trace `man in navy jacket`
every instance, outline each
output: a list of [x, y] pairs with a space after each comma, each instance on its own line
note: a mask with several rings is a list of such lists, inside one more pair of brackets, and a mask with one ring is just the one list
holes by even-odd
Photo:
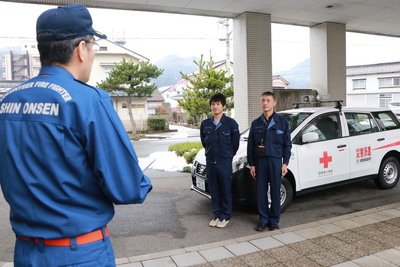
[[[274, 112], [274, 108], [277, 102], [274, 93], [266, 91], [261, 96], [261, 107], [264, 113], [252, 122], [248, 139], [247, 156], [251, 174], [256, 181], [257, 185], [259, 219], [259, 223], [255, 229], [257, 231], [264, 231], [268, 226], [270, 230], [274, 230], [279, 229], [280, 211], [280, 195], [281, 179], [286, 175], [292, 147], [289, 124], [287, 120]], [[267, 197], [268, 183], [270, 187], [271, 201], [271, 207], [268, 207], [268, 197]]]
[[139, 166], [137, 157], [126, 131], [113, 107], [111, 99], [105, 91], [88, 85], [95, 52], [96, 38], [107, 38], [104, 34], [95, 31], [92, 27], [92, 20], [87, 8], [81, 5], [75, 4], [48, 10], [41, 14], [37, 21], [37, 38], [42, 68], [39, 75], [8, 91], [0, 100], [0, 182], [4, 196], [10, 207], [10, 221], [17, 238], [14, 253], [14, 265], [19, 267], [66, 266], [115, 266], [114, 254], [107, 227], [114, 215], [114, 204], [142, 203], [152, 188], [151, 182], [143, 173]]
[[202, 121], [200, 129], [200, 135], [202, 144], [205, 149], [207, 177], [209, 190], [211, 194], [212, 204], [213, 218], [209, 225], [211, 227], [224, 228], [229, 222], [231, 217], [232, 205], [232, 160], [238, 149], [239, 145], [240, 135], [238, 125], [235, 120], [224, 115], [223, 111], [226, 106], [226, 100], [223, 94], [217, 93], [212, 96], [210, 100], [210, 105], [213, 116]]

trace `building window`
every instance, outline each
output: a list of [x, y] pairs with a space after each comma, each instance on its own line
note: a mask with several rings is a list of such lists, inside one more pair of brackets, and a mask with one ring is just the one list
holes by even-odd
[[99, 51], [108, 51], [108, 50], [107, 46], [100, 46], [99, 49]]
[[115, 66], [116, 65], [107, 65], [102, 67], [104, 67], [104, 70], [107, 77], [109, 74]]
[[132, 104], [132, 112], [138, 114], [144, 114], [145, 112], [145, 104]]
[[390, 78], [383, 78], [379, 79], [379, 86], [380, 88], [393, 87], [399, 87], [400, 85], [400, 77], [392, 77]]
[[379, 107], [388, 107], [389, 103], [392, 102], [392, 94], [379, 94]]
[[[131, 104], [131, 108], [133, 113], [140, 114], [144, 114], [145, 112], [145, 104]], [[123, 102], [122, 104], [122, 108], [124, 108], [124, 109], [128, 107], [128, 106], [127, 102]]]
[[355, 79], [357, 80], [353, 80], [353, 90], [367, 89], [366, 88], [366, 80], [364, 79]]

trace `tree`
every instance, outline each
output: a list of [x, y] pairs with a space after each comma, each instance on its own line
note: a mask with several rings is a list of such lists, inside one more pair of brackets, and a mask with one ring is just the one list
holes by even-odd
[[227, 99], [227, 108], [229, 109], [233, 107], [233, 87], [227, 85], [233, 81], [233, 75], [227, 76], [227, 70], [222, 69], [218, 71], [214, 69], [214, 62], [212, 58], [207, 62], [205, 62], [202, 55], [198, 62], [194, 59], [194, 63], [198, 66], [199, 70], [197, 73], [193, 73], [190, 76], [181, 72], [180, 73], [183, 79], [190, 81], [190, 85], [189, 85], [183, 89], [184, 93], [183, 99], [178, 100], [179, 105], [195, 118], [195, 124], [198, 124], [201, 115], [208, 113], [210, 109], [209, 100], [212, 95], [216, 93], [222, 93]]
[[119, 64], [116, 64], [105, 81], [98, 82], [96, 86], [109, 92], [118, 91], [126, 92], [128, 100], [127, 102], [128, 112], [132, 128], [132, 134], [136, 134], [136, 124], [133, 117], [132, 110], [132, 98], [137, 97], [139, 98], [151, 96], [155, 89], [157, 88], [154, 83], [151, 83], [151, 79], [156, 78], [162, 74], [163, 70], [148, 62], [142, 62], [136, 63], [132, 60], [126, 61], [124, 57]]

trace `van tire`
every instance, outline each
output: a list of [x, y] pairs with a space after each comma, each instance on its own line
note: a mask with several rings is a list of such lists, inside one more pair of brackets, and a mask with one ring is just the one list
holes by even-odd
[[[291, 203], [293, 199], [293, 189], [292, 185], [289, 180], [285, 177], [282, 179], [281, 188], [281, 202], [280, 204], [281, 208], [281, 212], [283, 212]], [[254, 183], [253, 188], [252, 202], [256, 208], [258, 206], [257, 201], [257, 190], [256, 183]], [[267, 193], [268, 199], [268, 204], [270, 207], [270, 201], [271, 203], [269, 188]]]
[[400, 166], [399, 162], [396, 158], [392, 157], [388, 157], [383, 160], [380, 167], [379, 171], [378, 176], [375, 180], [375, 182], [380, 188], [385, 189], [390, 189], [396, 186], [399, 181], [400, 173]]
[[293, 199], [293, 189], [292, 185], [289, 180], [285, 177], [282, 179], [281, 192], [281, 212], [283, 212], [291, 203]]

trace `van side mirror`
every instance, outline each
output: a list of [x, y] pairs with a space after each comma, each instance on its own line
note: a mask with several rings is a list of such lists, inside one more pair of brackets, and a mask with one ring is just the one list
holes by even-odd
[[317, 133], [315, 132], [308, 132], [302, 135], [302, 142], [304, 143], [308, 143], [315, 142], [319, 140], [319, 137]]

